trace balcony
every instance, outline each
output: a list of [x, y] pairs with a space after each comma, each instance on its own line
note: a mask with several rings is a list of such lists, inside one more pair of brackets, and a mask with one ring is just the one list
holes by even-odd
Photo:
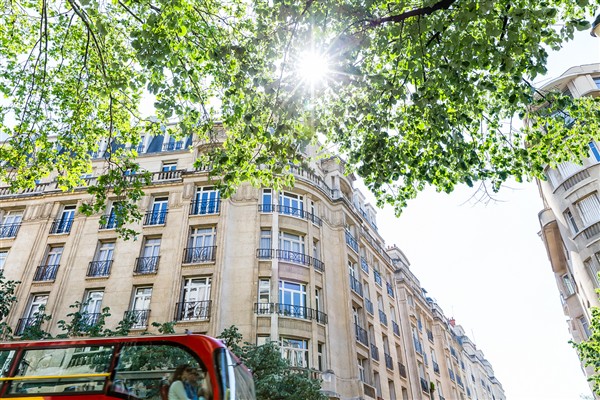
[[458, 362], [458, 356], [456, 350], [455, 351], [454, 347], [450, 346], [450, 350], [451, 356], [455, 358]]
[[377, 346], [376, 346], [373, 344], [371, 344], [370, 347], [371, 354], [371, 358], [376, 361], [379, 361], [379, 354]]
[[392, 321], [392, 325], [393, 331], [396, 336], [400, 336], [400, 332], [398, 324], [394, 321]]
[[379, 312], [379, 319], [382, 324], [386, 326], [388, 325], [387, 317], [384, 311], [380, 310], [378, 310]]
[[124, 319], [132, 322], [132, 329], [144, 329], [148, 326], [148, 322], [150, 313], [150, 310], [129, 310], [124, 313]]
[[307, 307], [298, 305], [278, 303], [276, 306], [276, 310], [278, 314], [287, 317], [297, 318], [304, 319], [312, 319], [312, 314], [313, 310]]
[[42, 265], [37, 267], [34, 277], [33, 281], [51, 281], [55, 280], [57, 271], [60, 265], [56, 264], [54, 265]]
[[357, 241], [347, 229], [345, 232], [346, 244], [358, 254], [359, 250]]
[[184, 149], [184, 142], [182, 141], [177, 141], [173, 142], [170, 142], [164, 143], [162, 147], [162, 151], [173, 151], [180, 150]]
[[207, 246], [203, 247], [195, 247], [185, 248], [184, 251], [183, 264], [191, 264], [213, 262], [216, 260], [216, 246]]
[[369, 272], [369, 267], [366, 261], [362, 256], [361, 259], [361, 268], [368, 276]]
[[273, 303], [255, 303], [254, 308], [254, 312], [258, 315], [270, 315], [274, 313], [275, 313], [275, 304]]
[[422, 391], [428, 393], [430, 392], [430, 386], [427, 381], [423, 378], [420, 378], [420, 383]]
[[221, 198], [213, 200], [195, 201], [191, 201], [190, 215], [212, 215], [220, 213], [220, 208]]
[[594, 238], [599, 234], [600, 234], [600, 221], [599, 221], [585, 228], [581, 231], [587, 240]]
[[350, 275], [349, 274], [350, 282], [350, 286], [352, 290], [353, 291], [361, 297], [363, 297], [363, 290], [362, 285], [354, 276]]
[[311, 260], [311, 262], [316, 270], [322, 272], [324, 271], [324, 263], [318, 259], [317, 259], [313, 257]]
[[394, 368], [392, 356], [384, 352], [384, 356], [386, 367], [391, 370], [395, 369]]
[[152, 173], [151, 180], [156, 183], [168, 181], [172, 181], [181, 180], [182, 176], [182, 170], [172, 170], [168, 171], [160, 171]]
[[365, 303], [365, 307], [367, 311], [369, 314], [374, 315], [374, 308], [373, 304], [369, 299], [365, 297], [364, 299]]
[[455, 374], [453, 370], [449, 368], [448, 369], [449, 375], [451, 380], [454, 381], [455, 381]]
[[586, 168], [576, 173], [568, 178], [560, 185], [565, 191], [569, 189], [578, 183], [584, 180], [585, 179], [590, 177], [589, 172]]
[[407, 378], [407, 375], [406, 366], [400, 362], [398, 362], [398, 365], [400, 376], [404, 378]]
[[202, 301], [197, 301], [181, 302], [177, 303], [176, 308], [175, 321], [184, 321], [207, 320], [210, 318], [211, 304], [211, 300], [206, 300]]
[[388, 295], [392, 297], [392, 298], [396, 297], [394, 295], [393, 286], [388, 282], [386, 282], [386, 287]]
[[418, 354], [423, 355], [423, 351], [421, 342], [416, 338], [413, 338], [413, 342], [414, 344], [415, 350]]
[[254, 309], [256, 314], [261, 315], [269, 315], [275, 313], [285, 317], [297, 318], [310, 320], [313, 319], [319, 323], [324, 324], [328, 323], [328, 318], [327, 314], [318, 310], [302, 306], [279, 303], [255, 303]]
[[87, 277], [105, 277], [109, 276], [111, 267], [113, 260], [103, 260], [101, 261], [94, 261], [90, 262], [87, 272]]
[[166, 220], [167, 213], [168, 211], [164, 210], [166, 211], [155, 211], [147, 212], [145, 215], [143, 226], [147, 226], [160, 225], [164, 225]]
[[136, 258], [134, 273], [139, 274], [152, 274], [157, 272], [160, 256], [154, 256], [150, 257], [140, 257]]
[[433, 367], [434, 372], [439, 375], [440, 373], [440, 371], [438, 363], [434, 361], [432, 361]]
[[74, 221], [74, 218], [70, 218], [66, 219], [58, 218], [60, 219], [55, 219], [52, 224], [50, 230], [50, 234], [66, 234], [70, 233], [71, 228]]
[[104, 223], [100, 223], [99, 229], [104, 230], [113, 229], [117, 228], [117, 222], [116, 217], [114, 214], [110, 214], [105, 217], [106, 222]]
[[19, 223], [4, 224], [0, 224], [0, 238], [12, 238], [16, 237], [17, 234], [21, 225], [20, 221]]
[[464, 385], [462, 381], [462, 378], [457, 373], [456, 377], [457, 383], [460, 387], [464, 389]]
[[354, 325], [355, 327], [355, 331], [356, 339], [357, 341], [365, 346], [369, 346], [368, 340], [368, 336], [367, 331], [355, 323]]
[[20, 318], [18, 321], [17, 326], [15, 330], [15, 334], [16, 336], [20, 336], [24, 333], [26, 329], [31, 327], [35, 325], [38, 321], [38, 317], [32, 317], [28, 318]]
[[287, 206], [271, 204], [258, 204], [258, 211], [264, 213], [268, 213], [276, 211], [281, 215], [285, 215], [303, 219], [309, 221], [318, 226], [322, 226], [322, 220], [315, 215], [300, 208], [298, 208]]
[[280, 260], [286, 261], [304, 265], [310, 265], [310, 259], [311, 257], [306, 254], [301, 253], [287, 250], [276, 249], [276, 257]]
[[256, 252], [256, 257], [259, 259], [270, 259], [274, 258], [275, 251], [274, 249], [270, 249], [259, 248]]
[[376, 270], [373, 270], [374, 276], [375, 281], [378, 286], [381, 287], [382, 287], [382, 281], [380, 272]]

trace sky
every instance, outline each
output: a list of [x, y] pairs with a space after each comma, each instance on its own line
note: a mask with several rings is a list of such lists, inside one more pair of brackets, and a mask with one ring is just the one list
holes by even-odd
[[[537, 216], [543, 205], [535, 183], [520, 184], [514, 183], [505, 188], [489, 203], [468, 201], [474, 193], [473, 188], [461, 187], [449, 196], [428, 189], [411, 202], [399, 218], [395, 218], [390, 207], [378, 211], [378, 229], [388, 245], [395, 244], [401, 248], [411, 263], [411, 268], [431, 297], [437, 300], [447, 317], [454, 317], [483, 352], [492, 365], [496, 376], [503, 386], [508, 400], [571, 400], [579, 400], [583, 394], [590, 396], [591, 392], [580, 366], [575, 350], [568, 343], [570, 338], [558, 291], [544, 245], [538, 234], [540, 227]], [[558, 76], [572, 66], [600, 62], [600, 38], [592, 38], [587, 31], [580, 33], [560, 51], [549, 54], [548, 75], [535, 81], [539, 84]]]

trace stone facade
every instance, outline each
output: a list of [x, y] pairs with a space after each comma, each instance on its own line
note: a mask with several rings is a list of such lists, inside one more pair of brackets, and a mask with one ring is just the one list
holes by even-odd
[[[141, 168], [152, 172], [153, 184], [147, 188], [139, 206], [146, 213], [142, 221], [129, 227], [139, 232], [135, 240], [124, 241], [117, 235], [111, 211], [119, 199], [109, 198], [104, 224], [100, 225], [101, 214], [85, 217], [76, 208], [90, 197], [83, 188], [67, 194], [57, 189], [52, 178], [38, 184], [36, 188], [13, 195], [0, 186], [0, 259], [6, 278], [21, 281], [17, 293], [19, 300], [8, 319], [18, 335], [42, 304], [52, 319], [44, 327], [53, 334], [60, 333], [56, 321], [66, 318], [72, 304], [80, 301], [89, 324], [95, 323], [102, 308], [111, 307], [107, 327], [112, 327], [127, 314], [136, 320], [134, 333], [156, 332], [153, 322], [177, 321], [176, 330], [216, 335], [233, 324], [239, 328], [245, 340], [259, 343], [276, 339], [294, 367], [310, 369], [323, 380], [322, 389], [333, 399], [505, 399], [488, 363], [459, 328], [452, 325], [435, 302], [425, 295], [399, 248], [387, 248], [377, 231], [375, 210], [353, 186], [353, 177], [344, 175], [344, 164], [337, 157], [315, 161], [309, 169], [294, 168], [295, 188], [279, 192], [242, 185], [231, 198], [221, 199], [206, 172], [192, 167], [198, 148], [191, 139], [175, 143], [160, 136], [145, 139], [139, 149]], [[102, 150], [93, 162], [95, 173], [103, 170]], [[470, 377], [481, 379], [483, 387], [477, 390]]]

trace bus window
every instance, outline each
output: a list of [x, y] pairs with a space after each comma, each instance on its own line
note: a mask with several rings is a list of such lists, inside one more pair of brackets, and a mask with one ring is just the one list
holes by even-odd
[[62, 392], [74, 393], [83, 392], [101, 392], [109, 373], [109, 369], [114, 347], [110, 346], [53, 348], [25, 350], [22, 358], [18, 364], [15, 380], [9, 382], [8, 393], [46, 394]]
[[217, 369], [220, 381], [224, 390], [224, 400], [251, 400], [256, 399], [253, 377], [250, 371], [226, 349], [224, 348], [215, 350], [215, 359], [217, 363]]
[[[110, 389], [111, 393], [116, 395], [122, 394], [118, 397], [130, 397], [147, 400], [161, 400], [161, 385], [167, 385], [175, 369], [180, 365], [187, 365], [202, 372], [206, 370], [199, 360], [186, 350], [176, 345], [144, 343], [124, 344], [119, 354], [119, 360], [115, 370], [114, 381]], [[211, 400], [211, 396], [205, 400]]]
[[15, 350], [0, 350], [0, 376], [3, 377], [7, 377], [15, 354]]

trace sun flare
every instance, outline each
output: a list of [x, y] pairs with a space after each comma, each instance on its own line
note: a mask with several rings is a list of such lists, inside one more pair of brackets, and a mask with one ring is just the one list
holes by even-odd
[[306, 51], [300, 55], [298, 63], [298, 74], [302, 80], [304, 82], [312, 86], [320, 83], [326, 80], [329, 72], [329, 67], [327, 59], [324, 55], [318, 53]]

